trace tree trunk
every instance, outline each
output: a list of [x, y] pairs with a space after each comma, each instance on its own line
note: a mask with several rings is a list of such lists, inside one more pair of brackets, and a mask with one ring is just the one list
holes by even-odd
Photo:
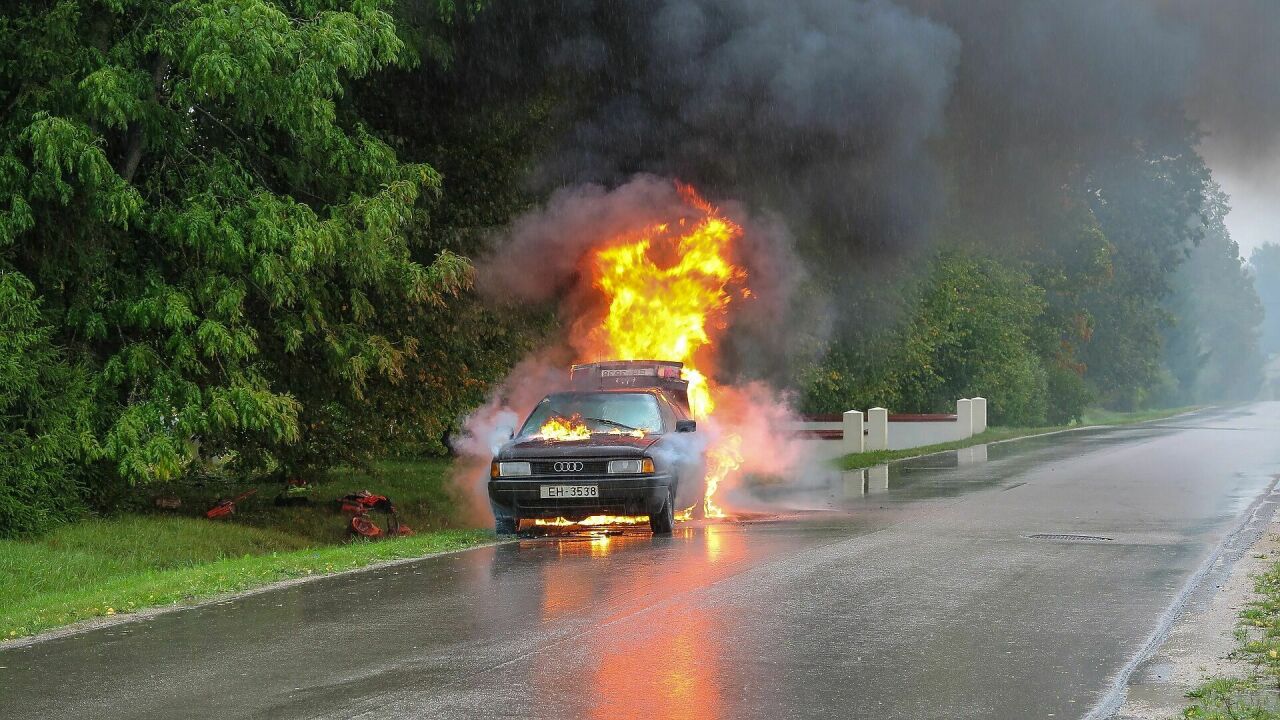
[[[128, 135], [128, 144], [120, 174], [126, 183], [131, 183], [136, 173], [143, 154], [144, 135], [141, 121], [135, 121], [130, 127]], [[159, 97], [165, 75], [169, 67], [168, 61], [162, 55], [157, 55], [153, 67], [152, 78], [153, 82], [152, 95], [153, 100]]]

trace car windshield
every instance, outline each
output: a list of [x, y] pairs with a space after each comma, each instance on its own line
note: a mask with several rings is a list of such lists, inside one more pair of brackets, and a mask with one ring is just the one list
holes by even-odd
[[652, 395], [636, 393], [583, 393], [577, 394], [552, 395], [540, 402], [527, 419], [520, 433], [521, 437], [536, 435], [549, 419], [558, 418], [582, 423], [592, 432], [629, 432], [638, 430], [647, 433], [661, 432], [662, 425], [661, 416], [656, 399]]

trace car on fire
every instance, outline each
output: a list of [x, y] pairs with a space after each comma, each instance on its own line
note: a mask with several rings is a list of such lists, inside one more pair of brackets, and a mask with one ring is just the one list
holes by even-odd
[[704, 465], [696, 423], [690, 416], [686, 380], [681, 378], [682, 363], [665, 361], [612, 361], [577, 365], [571, 369], [572, 391], [551, 393], [536, 405], [517, 433], [493, 457], [488, 490], [498, 534], [515, 534], [522, 520], [561, 518], [572, 522], [599, 515], [647, 516], [654, 534], [670, 534], [678, 510], [695, 505], [701, 497]]

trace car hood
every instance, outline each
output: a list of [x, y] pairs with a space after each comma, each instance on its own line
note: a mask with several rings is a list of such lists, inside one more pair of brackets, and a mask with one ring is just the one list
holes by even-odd
[[609, 457], [638, 457], [662, 436], [658, 434], [650, 434], [643, 437], [615, 434], [597, 433], [587, 440], [553, 441], [539, 438], [517, 439], [505, 444], [498, 454], [499, 459], [539, 459]]

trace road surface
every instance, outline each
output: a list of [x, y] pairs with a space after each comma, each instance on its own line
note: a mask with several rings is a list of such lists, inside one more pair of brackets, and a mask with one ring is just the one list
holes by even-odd
[[[1074, 432], [902, 462], [882, 471], [801, 478], [763, 493], [775, 514], [754, 522], [679, 528], [671, 539], [639, 533], [526, 540], [305, 584], [0, 652], [0, 716], [123, 718], [471, 718], [517, 716], [532, 718], [1069, 718], [1106, 716], [1118, 703], [1129, 670], [1159, 641], [1181, 599], [1199, 582], [1224, 541], [1266, 514], [1280, 464], [1280, 404], [1260, 404], [1121, 429]], [[1110, 539], [1035, 538], [1038, 534], [1095, 536]]]

